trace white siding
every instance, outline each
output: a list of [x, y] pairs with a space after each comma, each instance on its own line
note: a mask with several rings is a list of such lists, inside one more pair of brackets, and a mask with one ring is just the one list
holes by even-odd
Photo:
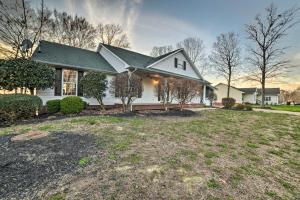
[[[220, 84], [216, 86], [217, 90], [215, 90], [216, 96], [217, 94], [217, 98], [216, 102], [220, 103], [221, 101], [222, 103], [222, 98], [226, 98], [227, 96], [227, 85], [223, 84]], [[235, 99], [236, 101], [236, 103], [242, 103], [242, 93], [241, 91], [236, 89], [232, 87], [230, 89], [230, 95], [229, 95], [230, 97]]]
[[256, 93], [252, 93], [254, 94], [243, 94], [243, 102], [246, 103], [256, 104]]
[[[199, 77], [190, 64], [187, 60], [182, 52], [179, 52], [175, 54], [149, 67], [151, 68], [158, 69], [163, 71], [170, 72], [177, 74], [186, 76], [194, 78], [199, 78]], [[174, 65], [174, 59], [176, 58], [178, 59], [178, 68], [175, 68]], [[183, 61], [186, 61], [186, 70], [183, 69], [183, 66], [179, 65], [180, 64], [184, 65], [183, 64]]]
[[[265, 97], [271, 97], [271, 100], [269, 101], [265, 101], [265, 104], [269, 104], [270, 105], [271, 104], [276, 105], [274, 104], [279, 104], [279, 99], [278, 95], [270, 95], [266, 94]], [[259, 96], [257, 98], [260, 102], [262, 97], [260, 96]]]
[[[43, 105], [45, 105], [47, 101], [57, 99], [62, 99], [67, 96], [54, 96], [54, 88], [47, 88], [49, 89], [41, 90], [37, 90], [36, 94], [42, 99], [43, 103]], [[103, 103], [106, 105], [111, 105], [115, 104], [115, 98], [109, 94], [109, 93], [108, 89], [106, 92], [106, 97], [103, 99]], [[99, 105], [98, 101], [94, 98], [90, 98], [80, 97], [90, 105]], [[109, 83], [112, 78], [114, 77], [110, 75], [107, 75], [107, 79]]]
[[127, 67], [125, 63], [123, 62], [112, 53], [104, 47], [103, 46], [100, 50], [100, 54], [104, 57], [106, 61], [114, 67], [116, 71], [120, 73], [121, 72], [123, 72], [127, 70], [125, 68]]

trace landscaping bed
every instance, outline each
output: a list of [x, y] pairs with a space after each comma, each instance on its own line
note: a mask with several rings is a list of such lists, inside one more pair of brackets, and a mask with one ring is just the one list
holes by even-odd
[[300, 192], [300, 118], [296, 116], [288, 116], [280, 114], [255, 112], [239, 112], [228, 110], [219, 109], [184, 115], [176, 115], [180, 112], [164, 116], [162, 111], [152, 111], [148, 113], [135, 113], [129, 116], [82, 116], [31, 124], [22, 124], [0, 129], [0, 199], [155, 199], [298, 199]]

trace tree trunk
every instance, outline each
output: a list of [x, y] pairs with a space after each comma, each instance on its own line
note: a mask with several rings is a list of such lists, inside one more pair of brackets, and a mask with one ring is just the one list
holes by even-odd
[[227, 89], [227, 98], [231, 97], [230, 96], [230, 92], [231, 82], [231, 77], [229, 76], [228, 82], [227, 86], [228, 84]]
[[261, 101], [261, 107], [264, 107], [265, 105], [265, 80], [266, 70], [265, 72], [266, 66], [266, 55], [264, 50], [263, 52], [263, 62], [262, 75], [262, 79], [261, 83], [262, 87], [261, 94], [262, 98]]

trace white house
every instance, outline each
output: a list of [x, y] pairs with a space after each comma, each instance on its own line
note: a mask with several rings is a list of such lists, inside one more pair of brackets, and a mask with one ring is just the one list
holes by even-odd
[[[261, 103], [262, 96], [261, 95], [261, 89], [255, 88], [240, 88], [240, 90], [244, 92], [243, 95], [243, 102], [247, 103], [246, 102], [254, 104], [256, 103], [259, 104]], [[280, 104], [279, 103], [280, 88], [265, 88], [265, 104], [274, 105]]]
[[[260, 104], [261, 102], [261, 89], [255, 88], [238, 88], [231, 86], [230, 89], [230, 97], [235, 98], [237, 103], [243, 103]], [[271, 104], [275, 105], [279, 103], [280, 88], [265, 88], [265, 103], [270, 105]], [[222, 83], [220, 83], [215, 86], [216, 89], [215, 92], [217, 96], [217, 101], [215, 102], [221, 103], [222, 99], [223, 98], [227, 97], [227, 85]]]
[[[185, 51], [181, 48], [158, 57], [153, 57], [145, 55], [125, 49], [100, 43], [96, 51], [92, 51], [60, 44], [46, 41], [41, 41], [33, 55], [32, 59], [36, 61], [49, 64], [56, 68], [56, 76], [55, 87], [36, 91], [37, 95], [42, 99], [44, 104], [49, 100], [54, 99], [61, 99], [67, 96], [81, 96], [85, 101], [91, 105], [99, 105], [95, 98], [84, 98], [81, 89], [78, 85], [78, 82], [85, 72], [93, 70], [106, 73], [109, 82], [116, 74], [128, 71], [133, 71], [141, 76], [143, 84], [144, 90], [142, 97], [137, 99], [133, 104], [161, 104], [155, 94], [155, 86], [162, 77], [169, 77], [189, 79], [198, 81], [203, 87], [203, 94], [200, 94], [199, 97], [194, 99], [192, 103], [198, 104], [201, 103], [209, 104], [209, 101], [206, 99], [207, 91], [211, 89], [210, 83], [203, 79], [198, 70], [190, 60]], [[107, 90], [107, 94], [103, 101], [105, 105], [113, 105], [121, 103], [119, 99], [111, 95]]]
[[[220, 83], [215, 86], [216, 90], [214, 91], [217, 97], [216, 103], [221, 103], [223, 98], [225, 98], [227, 97], [227, 93], [228, 85], [221, 83]], [[243, 92], [239, 90], [239, 89], [232, 86], [231, 85], [229, 95], [230, 97], [235, 99], [236, 101], [236, 103], [242, 103], [242, 96]]]

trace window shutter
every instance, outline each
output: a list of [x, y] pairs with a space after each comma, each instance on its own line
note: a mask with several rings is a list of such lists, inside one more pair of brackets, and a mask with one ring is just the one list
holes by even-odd
[[55, 82], [54, 89], [54, 96], [61, 96], [62, 88], [62, 69], [60, 68], [56, 68]]
[[176, 57], [174, 60], [174, 67], [177, 68], [178, 66], [178, 59]]
[[183, 69], [186, 70], [186, 61], [183, 61]]
[[83, 88], [81, 84], [80, 86], [80, 81], [84, 74], [84, 72], [82, 71], [78, 71], [78, 75], [77, 88], [77, 96], [83, 96]]

